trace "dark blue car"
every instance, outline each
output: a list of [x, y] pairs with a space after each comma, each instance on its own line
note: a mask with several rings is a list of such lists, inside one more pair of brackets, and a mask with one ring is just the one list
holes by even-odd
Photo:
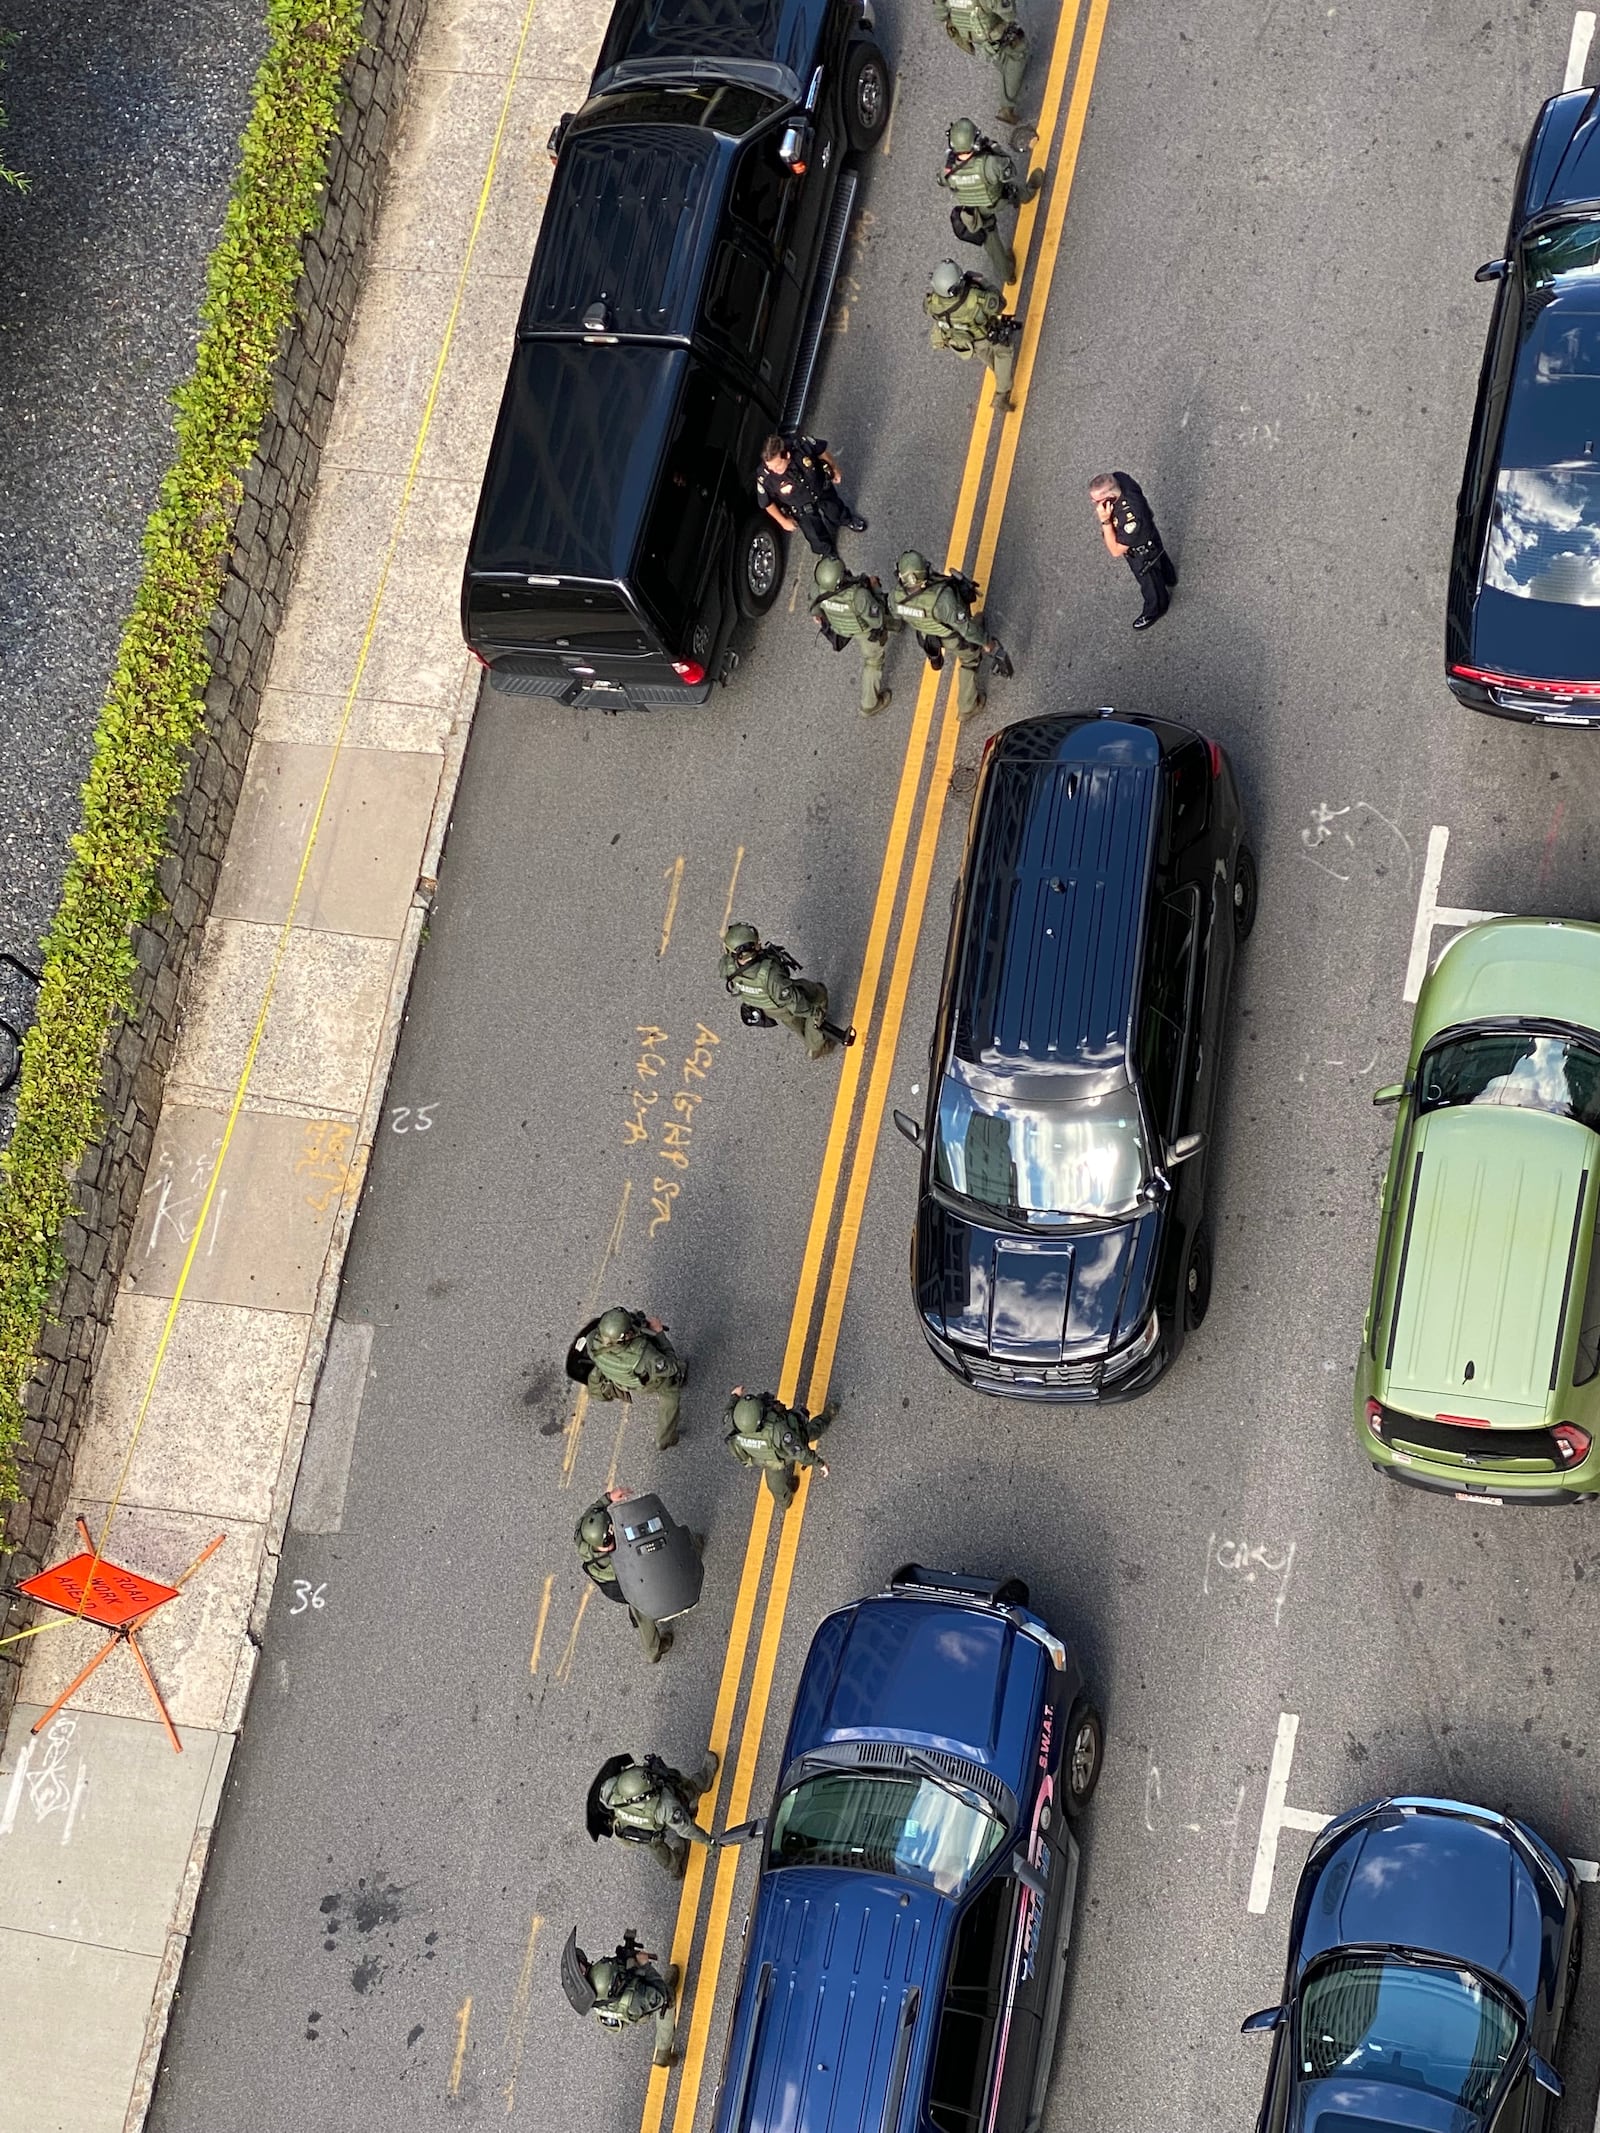
[[1549, 2123], [1563, 2085], [1552, 2064], [1580, 1962], [1579, 1891], [1570, 1867], [1533, 1830], [1510, 1817], [1445, 1799], [1394, 1797], [1367, 1804], [1332, 1822], [1317, 1838], [1296, 1892], [1283, 2003], [1248, 2017], [1244, 2032], [1272, 2031], [1273, 2055], [1257, 2133], [1537, 2133]]
[[884, 1593], [830, 1615], [817, 1630], [796, 1697], [773, 1811], [763, 1824], [764, 1858], [714, 2117], [716, 2133], [793, 2133], [797, 2127], [870, 2127], [874, 2133], [1023, 2133], [1040, 2125], [1061, 2003], [1080, 1854], [1072, 1826], [1098, 1780], [1104, 1734], [1075, 1655], [1028, 1610], [1025, 1586], [905, 1567]]

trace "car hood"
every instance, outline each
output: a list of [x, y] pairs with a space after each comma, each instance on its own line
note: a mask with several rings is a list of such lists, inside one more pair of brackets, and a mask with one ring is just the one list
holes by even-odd
[[929, 1194], [919, 1226], [917, 1282], [921, 1306], [951, 1340], [1016, 1364], [1042, 1366], [1098, 1355], [1135, 1334], [1149, 1313], [1158, 1217], [1154, 1209], [1108, 1227], [1064, 1235], [997, 1230], [969, 1220]]
[[[741, 1992], [729, 2054], [730, 2069], [749, 2063], [749, 2085], [737, 2133], [817, 2133], [849, 2123], [877, 2127], [883, 2116], [907, 1994], [927, 1991], [942, 1964], [953, 1907], [935, 1893], [914, 1883], [849, 1869], [789, 1868], [767, 1873], [761, 1884], [745, 1975], [757, 1988]], [[759, 2049], [748, 2055], [747, 2025], [761, 2023]]]
[[1292, 2123], [1293, 2133], [1349, 2133], [1353, 2126], [1365, 2133], [1379, 2133], [1379, 2129], [1395, 2129], [1395, 2133], [1476, 2133], [1482, 2122], [1479, 2116], [1431, 2092], [1392, 2083], [1336, 2076], [1308, 2082], [1299, 2089]]
[[1399, 1946], [1465, 1963], [1500, 1978], [1530, 2007], [1537, 1998], [1543, 1937], [1543, 1908], [1539, 1884], [1509, 1833], [1463, 1813], [1429, 1808], [1406, 1811], [1386, 1803], [1359, 1821], [1309, 1869], [1296, 1898], [1304, 1922], [1297, 1960], [1301, 1972], [1315, 1959], [1346, 1945]]
[[1600, 97], [1591, 91], [1585, 96], [1565, 94], [1547, 101], [1536, 125], [1524, 175], [1522, 195], [1515, 212], [1525, 218], [1570, 203], [1600, 200]]
[[1048, 1663], [1043, 1649], [1002, 1614], [907, 1597], [887, 1597], [865, 1602], [826, 1619], [814, 1639], [797, 1695], [783, 1762], [786, 1768], [795, 1758], [838, 1742], [876, 1740], [922, 1745], [962, 1757], [993, 1771], [1021, 1800], [1037, 1758]]
[[[1548, 1405], [1577, 1209], [1593, 1193], [1584, 1186], [1595, 1151], [1595, 1138], [1575, 1122], [1532, 1111], [1477, 1105], [1434, 1112], [1420, 1121], [1408, 1162], [1409, 1206], [1397, 1211], [1402, 1241], [1395, 1249], [1397, 1291], [1388, 1346], [1387, 1390], [1406, 1411], [1525, 1428], [1542, 1422]], [[1574, 1270], [1580, 1296], [1583, 1269]]]

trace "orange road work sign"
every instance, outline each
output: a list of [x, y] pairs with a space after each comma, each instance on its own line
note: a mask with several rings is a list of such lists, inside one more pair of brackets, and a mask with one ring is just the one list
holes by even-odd
[[93, 1552], [86, 1551], [19, 1582], [16, 1590], [57, 1611], [76, 1616], [110, 1630], [121, 1630], [178, 1596], [178, 1589], [101, 1559], [97, 1564]]

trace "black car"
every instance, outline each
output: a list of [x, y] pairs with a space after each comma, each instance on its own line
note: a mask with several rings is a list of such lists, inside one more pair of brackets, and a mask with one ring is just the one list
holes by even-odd
[[1448, 685], [1461, 702], [1475, 709], [1518, 720], [1586, 725], [1600, 723], [1600, 92], [1578, 91], [1551, 98], [1543, 107], [1521, 160], [1504, 256], [1480, 267], [1476, 279], [1499, 283], [1458, 505], [1449, 592], [1446, 655]]
[[957, 888], [923, 1123], [896, 1111], [896, 1125], [923, 1150], [921, 1192], [912, 1246], [912, 1283], [927, 1342], [948, 1369], [985, 1392], [1058, 1401], [1128, 1398], [1153, 1386], [1208, 1308], [1212, 1262], [1203, 1221], [1207, 1152], [1235, 948], [1253, 925], [1257, 882], [1231, 766], [1219, 745], [1171, 722], [1101, 712], [1015, 723], [986, 744]]
[[800, 423], [859, 181], [848, 157], [873, 145], [889, 118], [890, 80], [864, 0], [618, 0], [585, 104], [558, 129], [556, 169], [526, 291], [465, 569], [461, 610], [466, 641], [504, 691], [611, 709], [701, 701], [734, 664], [728, 643], [737, 617], [764, 614], [782, 583], [780, 531], [757, 507], [754, 485], [765, 435]]
[[1569, 1864], [1527, 1825], [1502, 1814], [1442, 1798], [1396, 1797], [1371, 1802], [1328, 1824], [1314, 1842], [1294, 1899], [1283, 2001], [1248, 2017], [1242, 2030], [1274, 2035], [1259, 2133], [1544, 2133], [1564, 2088], [1553, 2063], [1580, 1964], [1579, 1890]]

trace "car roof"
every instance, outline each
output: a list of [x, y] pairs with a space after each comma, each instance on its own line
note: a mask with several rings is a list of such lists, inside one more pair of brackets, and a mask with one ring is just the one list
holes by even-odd
[[1120, 719], [1060, 717], [1021, 722], [1000, 734], [985, 766], [976, 839], [964, 884], [961, 960], [955, 980], [953, 1046], [957, 1060], [990, 1073], [1124, 1079], [1157, 805], [1161, 738], [1148, 725]]
[[1412, 1062], [1440, 1030], [1460, 1024], [1509, 1017], [1561, 1022], [1600, 1031], [1600, 925], [1576, 921], [1507, 917], [1472, 926], [1449, 943], [1422, 988], [1415, 1016]]
[[810, 61], [830, 0], [617, 0], [594, 71], [597, 84], [614, 68], [664, 68], [677, 61], [706, 72], [721, 62], [737, 66], [769, 61], [795, 75]]
[[1466, 1105], [1428, 1112], [1415, 1123], [1398, 1209], [1392, 1299], [1380, 1355], [1388, 1393], [1399, 1395], [1408, 1411], [1514, 1426], [1542, 1421], [1559, 1380], [1568, 1302], [1583, 1298], [1589, 1225], [1582, 1218], [1592, 1204], [1600, 1142], [1577, 1122], [1534, 1110]]
[[665, 437], [693, 365], [688, 351], [672, 345], [597, 346], [533, 338], [516, 343], [468, 554], [468, 572], [521, 572], [613, 581], [628, 577], [646, 519]]
[[592, 307], [603, 306], [606, 332], [687, 339], [692, 335], [733, 149], [731, 142], [705, 128], [671, 125], [611, 124], [571, 131], [561, 150], [519, 318], [518, 335], [580, 334]]
[[1543, 470], [1578, 464], [1594, 465], [1600, 401], [1600, 285], [1587, 277], [1576, 277], [1541, 288], [1526, 308], [1499, 460], [1501, 468]]
[[[797, 2127], [890, 2126], [916, 2122], [937, 1995], [959, 1906], [926, 1886], [857, 1869], [807, 1867], [772, 1870], [763, 1876], [728, 2054], [727, 2091], [718, 2110], [719, 2133], [793, 2133]], [[892, 2084], [898, 2090], [900, 2108], [885, 2116]], [[902, 2033], [910, 2026], [909, 2050], [902, 2048]]]

